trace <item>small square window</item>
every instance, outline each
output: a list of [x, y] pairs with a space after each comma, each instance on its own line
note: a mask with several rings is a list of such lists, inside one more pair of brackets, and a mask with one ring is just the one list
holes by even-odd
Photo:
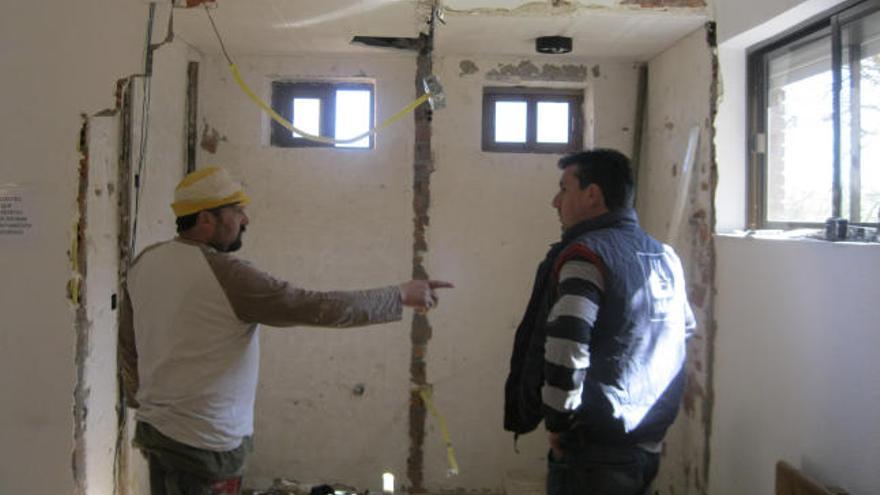
[[[272, 84], [272, 106], [275, 111], [292, 123], [294, 127], [310, 134], [337, 139], [349, 139], [369, 131], [374, 122], [374, 91], [372, 85], [356, 83], [302, 82], [277, 81]], [[368, 149], [373, 147], [373, 135], [368, 135], [354, 142], [330, 144], [312, 141], [272, 120], [272, 128], [270, 142], [273, 146], [286, 147], [326, 147]]]
[[510, 87], [512, 88], [484, 88], [483, 103], [483, 127], [482, 150], [493, 152], [562, 153], [580, 150], [582, 145], [583, 129], [583, 118], [582, 114], [583, 92], [579, 90]]

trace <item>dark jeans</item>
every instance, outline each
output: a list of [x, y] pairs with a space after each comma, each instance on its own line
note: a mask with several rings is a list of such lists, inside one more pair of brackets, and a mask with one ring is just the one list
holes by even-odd
[[241, 488], [241, 476], [247, 454], [251, 447], [250, 438], [246, 438], [239, 447], [231, 451], [219, 452], [200, 449], [178, 442], [164, 435], [148, 423], [138, 422], [136, 427], [135, 444], [147, 457], [149, 469], [151, 495], [239, 495]]
[[556, 459], [551, 449], [548, 459], [547, 495], [640, 495], [645, 494], [657, 473], [659, 465], [659, 455], [645, 451], [637, 447], [578, 443], [566, 446], [562, 458]]

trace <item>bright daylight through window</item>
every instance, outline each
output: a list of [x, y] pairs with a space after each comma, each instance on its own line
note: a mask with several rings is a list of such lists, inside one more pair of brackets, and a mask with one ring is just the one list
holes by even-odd
[[[368, 84], [312, 82], [287, 82], [279, 81], [272, 84], [272, 103], [273, 109], [292, 123], [294, 127], [308, 134], [338, 139], [349, 139], [369, 131], [374, 121], [373, 86]], [[282, 147], [325, 147], [369, 149], [373, 147], [373, 137], [369, 135], [349, 143], [325, 144], [306, 139], [303, 135], [287, 129], [273, 121], [270, 141], [272, 145]]]
[[753, 227], [772, 227], [822, 225], [829, 217], [841, 217], [854, 224], [865, 223], [876, 224], [880, 213], [880, 1], [871, 0], [836, 13], [793, 34], [772, 42], [750, 54], [752, 163], [751, 168], [752, 179], [750, 216]]
[[581, 147], [583, 132], [583, 123], [582, 111], [583, 94], [581, 90], [549, 89], [512, 87], [508, 88], [484, 88], [483, 107], [483, 130], [482, 149], [486, 151], [505, 152], [560, 153], [575, 151]]

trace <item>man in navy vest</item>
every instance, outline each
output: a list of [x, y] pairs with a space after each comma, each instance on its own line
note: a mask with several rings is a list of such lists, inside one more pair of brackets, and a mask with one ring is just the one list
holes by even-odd
[[530, 302], [516, 335], [505, 399], [505, 429], [521, 434], [534, 430], [543, 419], [549, 438], [547, 491], [549, 495], [597, 494], [608, 495], [645, 493], [657, 472], [663, 437], [678, 412], [685, 382], [685, 337], [696, 325], [687, 300], [682, 266], [673, 249], [652, 238], [641, 229], [632, 206], [633, 178], [628, 158], [613, 149], [596, 149], [567, 156], [558, 161], [562, 174], [552, 205], [558, 212], [563, 231], [561, 241], [553, 245], [538, 270]]

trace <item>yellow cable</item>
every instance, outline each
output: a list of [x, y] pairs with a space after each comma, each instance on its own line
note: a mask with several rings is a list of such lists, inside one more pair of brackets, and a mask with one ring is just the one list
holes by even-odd
[[439, 425], [444, 442], [446, 446], [447, 454], [447, 459], [449, 466], [449, 475], [459, 475], [459, 468], [445, 419], [437, 410], [434, 405], [432, 399], [432, 389], [428, 384], [418, 389], [421, 399], [429, 411], [435, 418]]
[[421, 96], [397, 113], [377, 126], [355, 137], [344, 139], [336, 139], [313, 135], [294, 127], [292, 123], [280, 115], [250, 89], [248, 85], [244, 82], [238, 69], [235, 64], [230, 64], [230, 69], [235, 80], [247, 96], [270, 116], [274, 120], [287, 129], [298, 134], [308, 140], [314, 141], [327, 144], [342, 144], [355, 142], [367, 136], [378, 132], [407, 114], [426, 101], [431, 97], [431, 93], [426, 93]]

